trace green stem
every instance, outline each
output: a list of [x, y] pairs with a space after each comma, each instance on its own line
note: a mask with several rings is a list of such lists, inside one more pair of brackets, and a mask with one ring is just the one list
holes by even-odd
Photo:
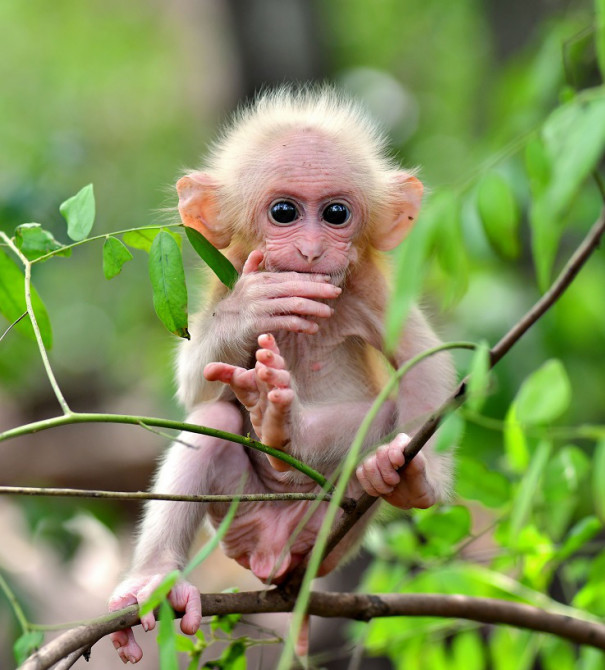
[[153, 417], [144, 417], [127, 415], [92, 413], [80, 413], [72, 412], [68, 414], [23, 425], [0, 433], [0, 442], [16, 437], [37, 432], [64, 425], [83, 423], [113, 423], [135, 425], [145, 424], [151, 426], [166, 428], [206, 435], [236, 443], [270, 455], [288, 464], [307, 476], [328, 492], [332, 492], [333, 486], [323, 475], [283, 451], [267, 446], [251, 438], [238, 435], [215, 429], [188, 423]]
[[23, 632], [26, 633], [32, 629], [32, 625], [28, 621], [15, 595], [4, 578], [2, 574], [0, 574], [0, 588], [4, 593], [8, 601]]
[[92, 241], [103, 240], [110, 236], [122, 235], [130, 232], [134, 232], [142, 230], [158, 230], [164, 228], [180, 227], [184, 224], [179, 223], [177, 224], [171, 224], [142, 227], [137, 227], [109, 233], [100, 234], [68, 245], [62, 246], [58, 249], [52, 251], [31, 261], [32, 265], [49, 259], [54, 256]]
[[53, 372], [41, 334], [31, 299], [31, 271], [32, 263], [24, 256], [20, 250], [6, 234], [0, 231], [0, 237], [5, 240], [12, 251], [20, 260], [24, 266], [25, 272], [24, 287], [26, 308], [28, 312], [42, 361], [49, 381], [57, 399], [65, 415], [71, 414], [71, 411], [63, 395]]
[[468, 342], [451, 342], [437, 346], [422, 352], [409, 360], [394, 373], [378, 395], [363, 420], [354, 438], [343, 464], [342, 473], [338, 480], [325, 516], [317, 535], [314, 546], [305, 571], [294, 610], [290, 631], [277, 670], [288, 670], [292, 661], [294, 640], [297, 639], [309, 601], [312, 583], [316, 576], [324, 556], [324, 551], [338, 512], [340, 503], [345, 496], [350, 478], [358, 462], [360, 453], [367, 434], [382, 405], [386, 401], [401, 379], [406, 374], [415, 366], [428, 357], [447, 350], [456, 349], [476, 349], [478, 345]]

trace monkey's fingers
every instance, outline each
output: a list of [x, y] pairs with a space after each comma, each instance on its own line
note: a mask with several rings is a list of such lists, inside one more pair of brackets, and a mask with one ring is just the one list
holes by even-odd
[[[437, 502], [437, 497], [435, 491], [428, 478], [426, 468], [427, 464], [426, 457], [420, 452], [410, 463], [402, 475], [402, 480], [400, 484], [396, 489], [394, 496], [395, 500], [403, 499], [408, 507], [423, 509], [430, 507]], [[389, 503], [394, 504], [390, 497], [386, 498]]]
[[110, 638], [115, 648], [123, 663], [127, 663], [129, 662], [134, 664], [141, 660], [143, 653], [141, 648], [135, 640], [133, 632], [131, 628], [130, 628], [110, 634]]
[[264, 253], [260, 250], [256, 249], [251, 252], [246, 260], [242, 270], [242, 274], [249, 274], [257, 271], [262, 263], [264, 257]]
[[200, 594], [198, 589], [187, 581], [181, 581], [174, 586], [169, 595], [169, 600], [174, 609], [180, 612], [184, 612], [180, 625], [183, 633], [191, 635], [195, 634], [200, 626], [202, 618], [202, 611]]

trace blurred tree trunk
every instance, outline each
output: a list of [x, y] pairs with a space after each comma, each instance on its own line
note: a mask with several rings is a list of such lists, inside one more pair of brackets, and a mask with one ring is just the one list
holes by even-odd
[[227, 0], [230, 12], [241, 71], [243, 95], [249, 97], [265, 85], [274, 85], [286, 82], [318, 80], [325, 77], [324, 60], [320, 42], [315, 1], [307, 0]]

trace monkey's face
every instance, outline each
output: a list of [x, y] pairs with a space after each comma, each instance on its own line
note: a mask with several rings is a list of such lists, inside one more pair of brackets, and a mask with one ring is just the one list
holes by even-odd
[[343, 277], [350, 264], [357, 260], [358, 254], [356, 243], [367, 215], [367, 206], [361, 189], [346, 162], [331, 143], [320, 136], [299, 131], [281, 139], [266, 155], [265, 172], [257, 177], [263, 184], [263, 196], [256, 202], [255, 217], [265, 255], [265, 268], [270, 271], [292, 271], [322, 273]]

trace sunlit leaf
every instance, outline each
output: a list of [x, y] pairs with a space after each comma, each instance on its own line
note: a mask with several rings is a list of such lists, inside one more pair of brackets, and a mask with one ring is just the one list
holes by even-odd
[[218, 545], [229, 528], [235, 516], [239, 502], [236, 497], [231, 503], [227, 513], [211, 539], [204, 544], [204, 545], [187, 564], [182, 573], [186, 576], [203, 562], [212, 552]]
[[17, 227], [15, 231], [15, 244], [26, 257], [30, 261], [46, 255], [51, 252], [56, 251], [56, 256], [71, 256], [71, 249], [67, 248], [63, 249], [63, 245], [58, 242], [49, 231], [44, 230], [40, 224], [36, 223], [26, 223]]
[[519, 234], [520, 212], [513, 192], [508, 182], [501, 176], [494, 171], [485, 175], [480, 181], [477, 196], [477, 206], [484, 230], [490, 243], [494, 249], [505, 257], [513, 259], [518, 257], [520, 250]]
[[600, 520], [605, 523], [605, 440], [601, 440], [597, 445], [594, 451], [592, 469], [593, 476], [592, 481], [592, 491], [595, 510]]
[[452, 642], [452, 657], [453, 663], [449, 666], [451, 670], [483, 670], [484, 666], [484, 643], [477, 631], [471, 630], [459, 633], [455, 636]]
[[140, 617], [154, 610], [165, 600], [169, 593], [180, 578], [181, 574], [179, 570], [174, 570], [166, 575], [159, 585], [153, 590], [149, 596], [140, 607]]
[[87, 238], [93, 226], [95, 218], [95, 200], [94, 196], [93, 185], [89, 184], [81, 189], [78, 193], [65, 201], [60, 206], [60, 212], [67, 222], [67, 232], [70, 238], [75, 241], [80, 241]]
[[426, 211], [422, 214], [410, 233], [398, 248], [395, 259], [395, 271], [394, 284], [385, 319], [385, 346], [388, 351], [392, 351], [396, 348], [402, 329], [410, 310], [420, 293], [427, 268], [434, 228], [436, 221], [429, 206]]
[[582, 450], [574, 446], [566, 446], [561, 449], [550, 459], [544, 474], [542, 489], [543, 496], [548, 503], [557, 504], [579, 491], [590, 467], [589, 459]]
[[487, 468], [483, 463], [475, 459], [459, 456], [457, 462], [456, 491], [462, 498], [479, 501], [488, 507], [496, 508], [506, 504], [510, 498], [510, 483], [501, 473]]
[[541, 667], [545, 670], [577, 670], [576, 660], [572, 645], [568, 642], [558, 639], [553, 636], [544, 636], [543, 643], [540, 651]]
[[603, 527], [603, 525], [596, 516], [588, 516], [576, 523], [570, 530], [563, 545], [559, 549], [556, 554], [556, 558], [561, 561], [565, 560], [583, 546], [600, 532]]
[[519, 419], [516, 403], [512, 403], [510, 407], [505, 419], [504, 434], [504, 441], [505, 453], [509, 467], [515, 472], [524, 472], [529, 463], [530, 454], [526, 437]]
[[480, 412], [488, 393], [489, 388], [490, 356], [490, 347], [486, 341], [482, 341], [477, 348], [474, 353], [469, 370], [469, 380], [466, 387], [466, 404], [469, 409], [475, 412]]
[[533, 456], [527, 473], [523, 479], [514, 499], [511, 515], [509, 533], [509, 541], [511, 545], [514, 545], [522, 527], [526, 522], [529, 517], [535, 497], [535, 493], [538, 488], [542, 475], [552, 451], [552, 444], [545, 441], [539, 444]]
[[459, 505], [454, 506], [435, 508], [423, 513], [419, 512], [415, 517], [416, 525], [417, 529], [428, 539], [437, 538], [446, 542], [452, 545], [467, 537], [471, 529], [471, 516], [469, 511], [466, 507]]
[[246, 656], [245, 658], [246, 646], [242, 640], [236, 640], [229, 645], [224, 651], [220, 658], [221, 665], [217, 667], [232, 670], [246, 670]]
[[238, 274], [232, 263], [201, 234], [196, 230], [189, 227], [185, 227], [185, 231], [188, 239], [195, 251], [205, 262], [216, 275], [222, 283], [231, 289], [234, 285], [238, 278]]
[[[0, 312], [10, 324], [19, 319], [26, 310], [24, 291], [24, 276], [18, 266], [0, 249]], [[32, 304], [41, 333], [44, 345], [48, 350], [52, 345], [52, 334], [50, 322], [46, 309], [33, 285], [32, 287]], [[35, 341], [35, 337], [30, 319], [26, 317], [16, 325], [16, 329], [31, 339]]]
[[[130, 231], [123, 234], [122, 239], [124, 243], [133, 248], [149, 252], [153, 242], [162, 229], [161, 227], [146, 227]], [[178, 234], [168, 230], [164, 229], [164, 231], [171, 235], [181, 249], [182, 247], [182, 237]]]
[[525, 425], [540, 425], [550, 423], [563, 414], [568, 408], [571, 401], [571, 386], [563, 364], [559, 360], [553, 359], [548, 361], [525, 380], [515, 400], [519, 421]]
[[232, 632], [237, 624], [241, 619], [243, 615], [236, 613], [223, 615], [217, 615], [212, 617], [210, 627], [213, 632], [220, 630], [228, 634]]
[[187, 291], [181, 251], [172, 236], [162, 230], [153, 241], [149, 254], [149, 271], [153, 292], [153, 303], [157, 315], [169, 331], [181, 337], [189, 339], [187, 312]]
[[13, 646], [13, 652], [16, 660], [19, 665], [23, 664], [26, 659], [36, 650], [40, 647], [44, 640], [44, 633], [41, 631], [31, 631], [21, 635], [15, 642]]
[[103, 247], [103, 271], [106, 278], [111, 279], [120, 273], [123, 265], [133, 258], [132, 254], [120, 240], [114, 237], [110, 236], [106, 238]]
[[595, 42], [598, 62], [601, 74], [601, 79], [605, 81], [605, 0], [595, 0], [595, 9], [596, 13], [595, 26]]
[[174, 626], [174, 612], [165, 599], [160, 606], [159, 618], [159, 629], [157, 639], [159, 651], [160, 666], [162, 670], [179, 670], [176, 640], [177, 635]]
[[460, 445], [465, 429], [465, 422], [458, 413], [452, 412], [441, 422], [435, 439], [434, 448], [437, 453], [442, 453], [452, 449]]

